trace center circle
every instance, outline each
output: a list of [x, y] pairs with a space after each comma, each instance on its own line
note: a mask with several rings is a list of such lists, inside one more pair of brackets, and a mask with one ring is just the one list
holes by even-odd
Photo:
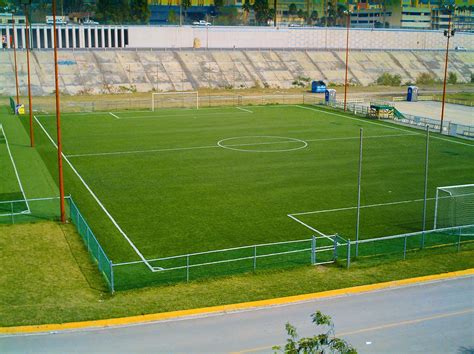
[[[222, 148], [236, 151], [249, 152], [286, 152], [298, 150], [306, 148], [308, 145], [307, 141], [295, 138], [275, 136], [241, 136], [239, 137], [234, 137], [223, 139], [217, 142], [217, 145]], [[268, 149], [268, 147], [272, 145], [278, 147], [275, 149]]]

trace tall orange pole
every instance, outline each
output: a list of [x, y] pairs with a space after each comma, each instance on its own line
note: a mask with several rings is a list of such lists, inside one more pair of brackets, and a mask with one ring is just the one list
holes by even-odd
[[16, 37], [15, 20], [12, 13], [12, 29], [13, 33], [12, 40], [11, 45], [12, 43], [14, 54], [15, 74], [16, 88], [16, 103], [19, 104], [19, 90], [18, 71], [17, 61], [16, 46]]
[[55, 85], [56, 107], [56, 121], [57, 129], [58, 163], [59, 182], [60, 198], [60, 206], [61, 222], [65, 223], [66, 219], [64, 199], [64, 181], [63, 176], [62, 153], [61, 128], [60, 119], [60, 107], [59, 84], [58, 59], [57, 49], [58, 45], [57, 39], [56, 20], [56, 0], [52, 0], [53, 24], [54, 65], [55, 69]]
[[347, 107], [347, 99], [348, 79], [348, 67], [349, 47], [349, 39], [350, 19], [350, 13], [348, 10], [347, 13], [346, 34], [346, 45], [345, 66], [345, 77], [344, 98], [344, 111], [346, 111]]
[[30, 138], [30, 143], [31, 147], [34, 147], [34, 139], [33, 116], [32, 100], [31, 89], [31, 85], [30, 62], [30, 45], [29, 24], [27, 4], [24, 8], [25, 10], [25, 19], [26, 17], [25, 24], [26, 24], [25, 31], [26, 48], [27, 64], [27, 80], [28, 90], [29, 112]]
[[451, 19], [452, 13], [450, 10], [448, 20], [447, 41], [445, 59], [445, 63], [444, 78], [443, 85], [442, 106], [441, 110], [440, 127], [440, 133], [444, 132], [443, 131], [443, 125], [445, 109], [446, 86], [447, 78], [448, 61], [449, 51], [449, 43], [451, 35]]

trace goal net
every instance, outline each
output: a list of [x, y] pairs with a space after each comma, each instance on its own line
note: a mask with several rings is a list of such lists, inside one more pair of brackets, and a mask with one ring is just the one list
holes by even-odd
[[468, 185], [449, 186], [437, 188], [436, 197], [435, 212], [434, 229], [448, 228], [461, 226], [474, 225], [474, 184], [466, 184]]
[[199, 109], [199, 96], [197, 91], [189, 91], [185, 92], [176, 92], [156, 93], [152, 93], [152, 97], [151, 108], [153, 112], [158, 109], [169, 108], [176, 108], [195, 109]]

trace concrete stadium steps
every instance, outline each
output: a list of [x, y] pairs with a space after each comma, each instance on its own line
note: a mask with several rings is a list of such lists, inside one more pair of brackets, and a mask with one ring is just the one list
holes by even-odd
[[[102, 93], [163, 91], [184, 91], [195, 90], [201, 87], [224, 88], [245, 88], [257, 86], [266, 86], [278, 88], [288, 88], [305, 78], [313, 80], [324, 80], [331, 83], [344, 83], [345, 51], [341, 50], [324, 51], [312, 50], [200, 50], [178, 50], [162, 51], [140, 50], [99, 50], [83, 51], [61, 50], [59, 54], [59, 64], [61, 92], [68, 94]], [[355, 84], [370, 85], [383, 73], [399, 74], [402, 78], [402, 83], [415, 81], [420, 73], [431, 73], [441, 80], [444, 72], [444, 51], [351, 51], [349, 62], [349, 80]], [[53, 52], [48, 50], [31, 52], [31, 71], [32, 90], [35, 95], [48, 95], [54, 93], [54, 75]], [[14, 64], [13, 51], [1, 51], [0, 59], [0, 95], [15, 95]], [[474, 70], [474, 53], [451, 51], [449, 71], [456, 73], [460, 82], [470, 81], [471, 74]], [[19, 80], [22, 94], [26, 94], [26, 84], [27, 76], [25, 51], [19, 49], [18, 56]]]

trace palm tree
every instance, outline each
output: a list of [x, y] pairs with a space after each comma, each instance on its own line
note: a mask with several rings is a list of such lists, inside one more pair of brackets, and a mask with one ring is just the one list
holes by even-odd
[[250, 4], [250, 0], [245, 0], [242, 6], [242, 9], [244, 13], [244, 23], [247, 24], [248, 24], [249, 14], [252, 8], [252, 6]]

